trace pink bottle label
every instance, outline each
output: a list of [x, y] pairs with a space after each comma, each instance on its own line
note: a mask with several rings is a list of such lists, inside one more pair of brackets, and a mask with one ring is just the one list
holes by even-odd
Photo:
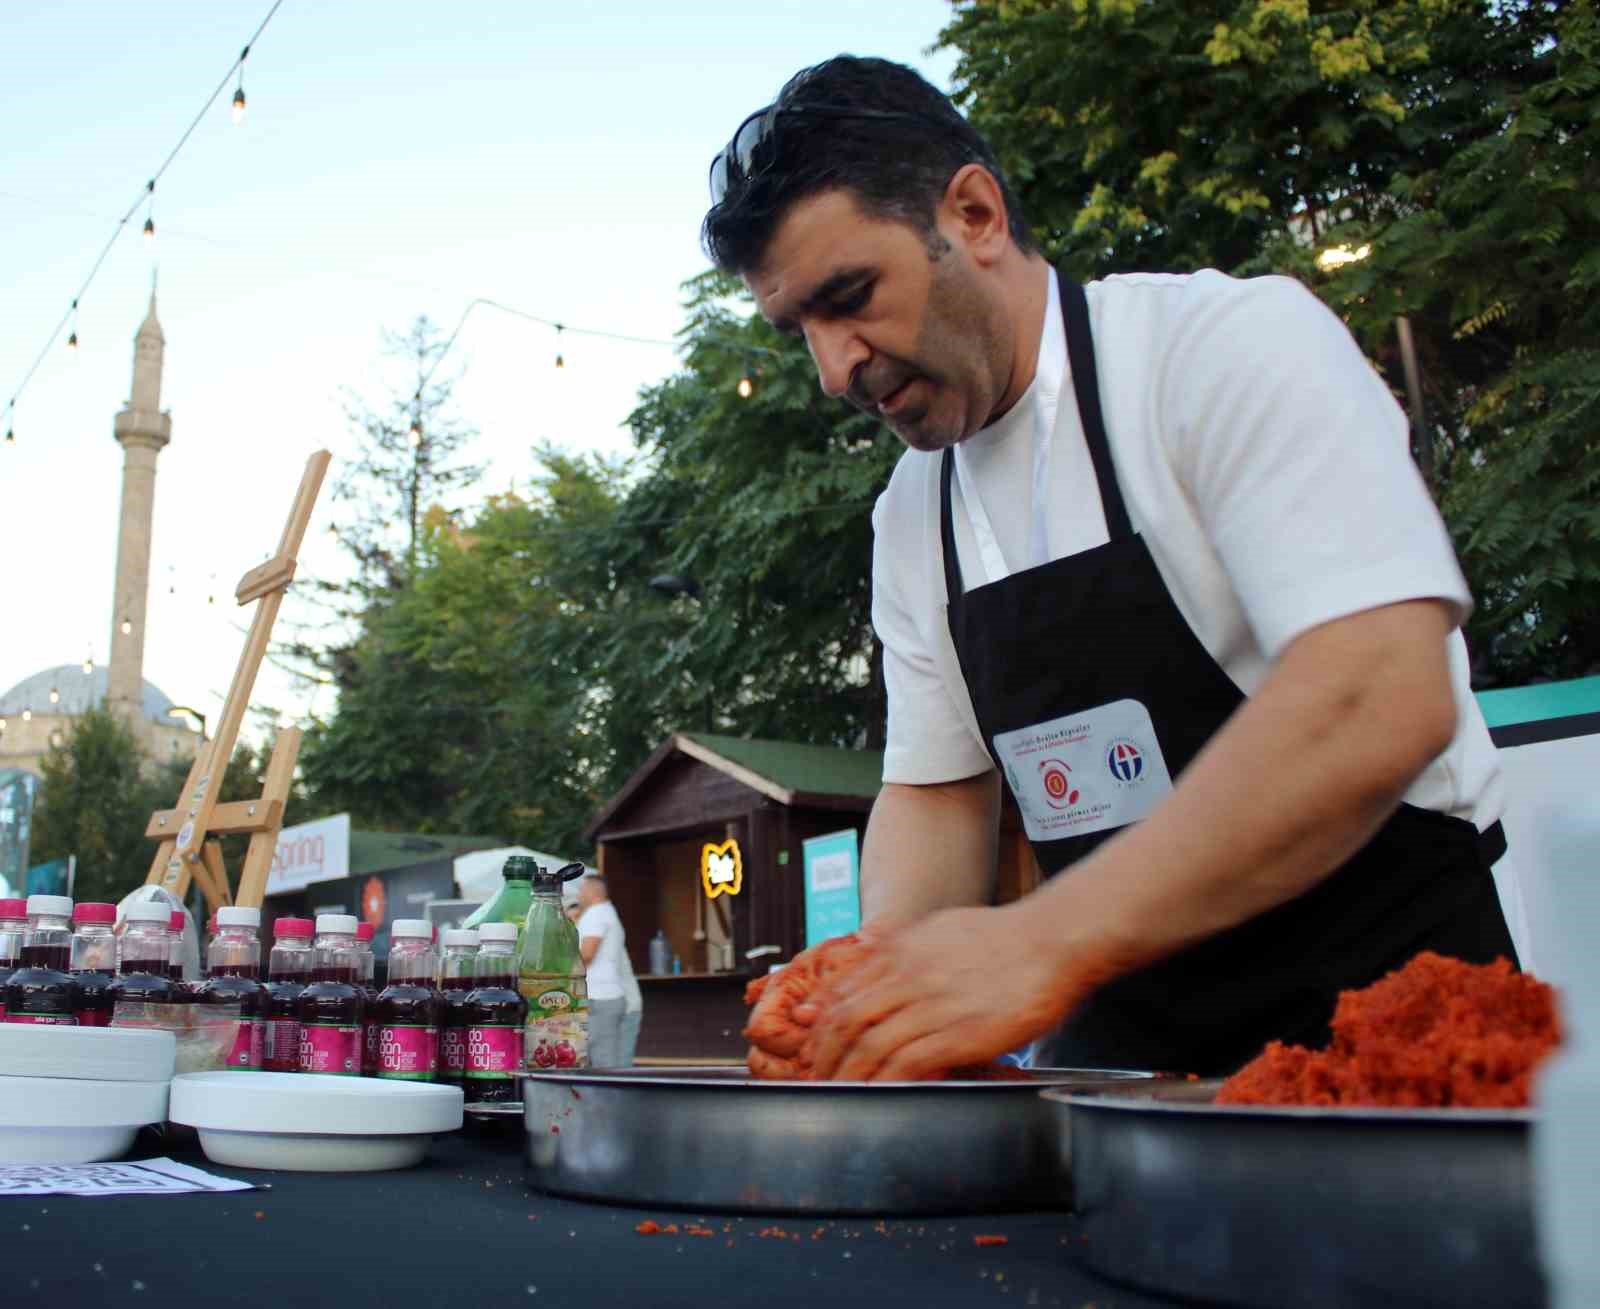
[[362, 1028], [357, 1025], [314, 1025], [306, 1024], [301, 1026], [299, 1067], [301, 1072], [359, 1076], [361, 1072], [362, 1044]]
[[441, 1054], [440, 1070], [441, 1076], [449, 1080], [460, 1081], [465, 1070], [466, 1058], [465, 1030], [458, 1026], [451, 1026], [444, 1029], [440, 1037]]
[[72, 1015], [46, 1014], [8, 1013], [5, 1020], [7, 1023], [20, 1024], [51, 1025], [77, 1025], [77, 1018]]
[[432, 1028], [418, 1026], [384, 1025], [379, 1030], [377, 1077], [384, 1078], [414, 1080], [433, 1080], [434, 1074]]
[[378, 1024], [369, 1022], [362, 1025], [363, 1047], [362, 1072], [366, 1075], [373, 1075], [377, 1072], [379, 1064], [379, 1046], [380, 1028]]
[[262, 1024], [265, 1029], [263, 1045], [262, 1066], [266, 1071], [295, 1072], [300, 1071], [300, 1025], [296, 1019], [274, 1019]]
[[227, 1068], [258, 1070], [262, 1068], [263, 1052], [263, 1030], [264, 1024], [253, 1019], [240, 1019], [238, 1025], [234, 1043], [225, 1063]]
[[77, 1011], [76, 1019], [77, 1025], [89, 1027], [109, 1027], [112, 1016], [110, 1010], [103, 1009], [98, 1011], [86, 1010]]
[[471, 1026], [466, 1029], [464, 1076], [469, 1079], [502, 1079], [517, 1076], [521, 1071], [523, 1048], [523, 1030], [520, 1026]]

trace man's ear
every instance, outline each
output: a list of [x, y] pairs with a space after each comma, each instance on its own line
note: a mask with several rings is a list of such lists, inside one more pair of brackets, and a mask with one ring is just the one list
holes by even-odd
[[1011, 243], [1008, 215], [1000, 186], [991, 172], [980, 164], [970, 162], [957, 171], [950, 179], [936, 216], [939, 229], [945, 237], [962, 245], [979, 266], [990, 265], [998, 261]]

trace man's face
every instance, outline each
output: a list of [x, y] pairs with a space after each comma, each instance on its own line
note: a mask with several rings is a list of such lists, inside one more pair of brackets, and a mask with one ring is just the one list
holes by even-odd
[[959, 237], [929, 236], [906, 223], [869, 216], [848, 191], [836, 190], [810, 196], [796, 203], [779, 223], [760, 266], [744, 275], [763, 316], [781, 331], [803, 335], [816, 364], [822, 389], [885, 421], [910, 448], [936, 451], [968, 437], [991, 421], [1005, 388], [1006, 366], [997, 345], [992, 306]]

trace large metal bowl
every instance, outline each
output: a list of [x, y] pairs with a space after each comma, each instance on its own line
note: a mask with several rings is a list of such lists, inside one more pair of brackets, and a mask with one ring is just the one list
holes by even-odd
[[1044, 1087], [1083, 1089], [1151, 1077], [1147, 1072], [1032, 1070], [1028, 1080], [1001, 1082], [788, 1082], [756, 1080], [741, 1066], [721, 1068], [550, 1072], [526, 1075], [521, 1083], [532, 1182], [543, 1190], [576, 1198], [697, 1211], [828, 1214], [927, 1214], [1049, 1207], [1065, 1203], [1057, 1114], [1037, 1094]]
[[1528, 1137], [1535, 1111], [1221, 1106], [1212, 1103], [1219, 1081], [1177, 1082], [1076, 1092], [1047, 1091], [1040, 1099], [1061, 1116], [1060, 1129], [1070, 1143], [1079, 1258], [1113, 1280], [1213, 1303], [1262, 1309], [1370, 1309], [1374, 1306], [1448, 1306], [1452, 1309], [1539, 1309], [1545, 1300], [1533, 1229]]

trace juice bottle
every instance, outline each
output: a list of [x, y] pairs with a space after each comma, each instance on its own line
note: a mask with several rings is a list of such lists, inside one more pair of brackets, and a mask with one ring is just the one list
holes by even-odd
[[268, 962], [268, 980], [265, 984], [266, 1004], [262, 1067], [266, 1071], [299, 1072], [300, 1030], [295, 1001], [311, 980], [313, 921], [304, 918], [284, 917], [273, 923], [274, 943]]
[[5, 1019], [5, 987], [10, 976], [21, 964], [21, 952], [27, 932], [26, 900], [18, 898], [0, 898], [0, 1023]]
[[186, 924], [186, 915], [182, 909], [171, 911], [168, 928], [172, 940], [169, 957], [169, 976], [176, 982], [182, 984], [184, 980], [183, 963], [183, 936]]
[[469, 915], [462, 926], [469, 929], [476, 928], [487, 922], [505, 922], [514, 924], [518, 929], [517, 943], [520, 949], [522, 933], [533, 894], [533, 880], [540, 870], [536, 861], [530, 856], [517, 855], [508, 857], [502, 869], [503, 885], [492, 898]]
[[169, 973], [170, 953], [170, 906], [163, 901], [142, 901], [127, 906], [124, 932], [118, 945], [118, 976], [107, 990], [113, 1006], [120, 1004], [168, 1005], [183, 999], [181, 988], [171, 980]]
[[356, 941], [356, 919], [351, 915], [325, 914], [317, 916], [313, 960], [313, 981], [296, 997], [296, 1016], [301, 1028], [299, 1068], [301, 1072], [359, 1077], [362, 1063], [362, 1025], [366, 1003], [357, 979], [360, 966]]
[[356, 929], [357, 973], [356, 982], [362, 991], [365, 1006], [362, 1031], [363, 1045], [361, 1073], [365, 1076], [375, 1076], [377, 1071], [378, 1053], [378, 1029], [372, 1017], [378, 992], [374, 984], [375, 974], [375, 957], [372, 945], [375, 930], [370, 923], [360, 922]]
[[517, 931], [511, 923], [483, 923], [479, 929], [480, 946], [476, 965], [478, 986], [468, 993], [462, 1008], [466, 1049], [463, 1087], [466, 1103], [515, 1103], [521, 1099], [518, 1079], [522, 1074], [524, 1033], [529, 1006], [517, 988], [515, 946]]
[[26, 898], [28, 927], [20, 953], [19, 967], [9, 976], [5, 989], [6, 1023], [77, 1025], [78, 987], [68, 971], [70, 956], [70, 932], [68, 924], [73, 902], [68, 896], [36, 895]]
[[467, 995], [476, 985], [476, 961], [478, 950], [478, 931], [473, 929], [446, 929], [443, 935], [444, 948], [440, 966], [440, 991], [441, 995], [439, 1081], [458, 1087], [462, 1085], [465, 1066], [465, 1032], [463, 1008]]
[[391, 945], [388, 962], [388, 983], [376, 1001], [372, 1021], [378, 1032], [378, 1064], [375, 1075], [379, 1078], [429, 1082], [437, 1079], [439, 1006], [433, 980], [436, 959], [431, 943], [432, 927], [426, 920], [402, 919], [393, 921], [390, 930]]
[[585, 975], [576, 927], [563, 912], [561, 883], [582, 876], [584, 865], [575, 862], [551, 873], [538, 867], [532, 882], [532, 896], [518, 954], [518, 990], [528, 1005], [524, 1051], [529, 1071], [587, 1066], [588, 1007]]
[[74, 907], [72, 919], [74, 926], [70, 944], [69, 969], [79, 987], [77, 1018], [79, 1026], [109, 1026], [113, 1007], [109, 989], [116, 976], [117, 960], [117, 940], [114, 930], [117, 908], [111, 903], [83, 902]]
[[260, 909], [228, 906], [217, 910], [218, 931], [208, 946], [207, 979], [197, 984], [193, 992], [196, 1003], [211, 1006], [237, 1003], [239, 1010], [238, 1030], [224, 1066], [235, 1069], [260, 1070], [263, 1066], [266, 1009], [266, 993], [257, 978], [260, 968], [259, 929]]

